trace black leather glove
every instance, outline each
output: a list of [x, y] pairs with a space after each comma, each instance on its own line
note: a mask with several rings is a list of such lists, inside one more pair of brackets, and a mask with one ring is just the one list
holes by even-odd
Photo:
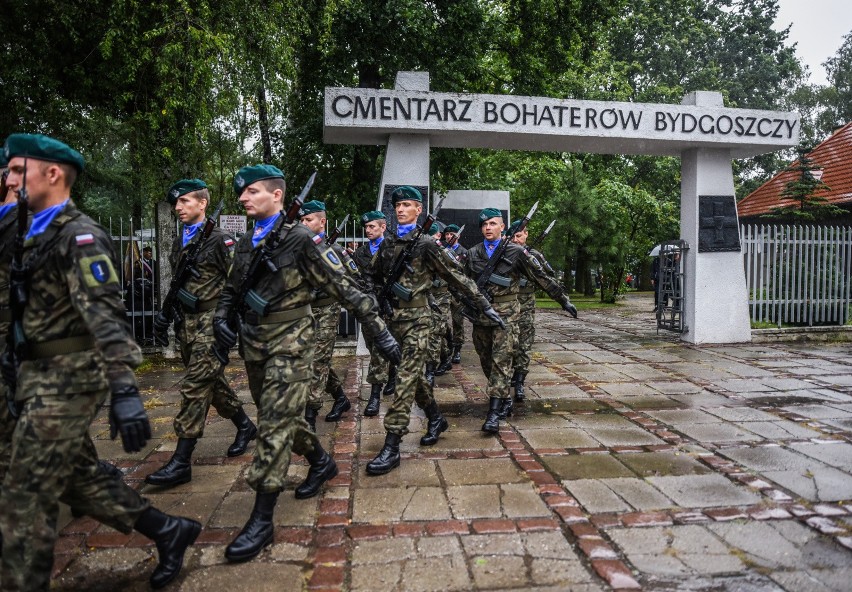
[[110, 438], [114, 440], [120, 432], [123, 447], [126, 452], [136, 452], [142, 449], [151, 437], [151, 430], [149, 421], [137, 388], [133, 386], [124, 386], [112, 391], [109, 416], [110, 430]]
[[487, 308], [483, 310], [483, 314], [489, 319], [499, 325], [501, 329], [507, 329], [504, 321], [496, 311], [490, 305]]
[[578, 315], [577, 313], [577, 309], [570, 301], [567, 295], [563, 295], [561, 300], [559, 302], [563, 310], [567, 311], [572, 317], [576, 319]]
[[7, 351], [0, 356], [0, 375], [9, 388], [14, 391], [16, 386], [17, 378], [17, 370], [14, 358], [11, 352]]
[[237, 334], [229, 327], [226, 319], [222, 318], [215, 318], [213, 324], [214, 336], [218, 347], [225, 350], [230, 350], [237, 342]]
[[155, 332], [160, 333], [166, 333], [168, 329], [172, 322], [166, 317], [162, 311], [159, 311], [154, 317], [153, 321], [153, 325]]
[[398, 343], [388, 329], [384, 329], [374, 338], [374, 345], [379, 349], [379, 353], [393, 365], [400, 365], [402, 358], [401, 349]]

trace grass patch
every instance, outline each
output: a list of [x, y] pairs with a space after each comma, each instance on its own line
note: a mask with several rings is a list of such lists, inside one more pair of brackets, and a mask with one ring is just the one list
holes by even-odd
[[[571, 302], [577, 307], [578, 311], [612, 308], [620, 306], [620, 303], [601, 303], [599, 294], [591, 296], [587, 296], [575, 293], [569, 295]], [[536, 296], [536, 307], [546, 309], [560, 309], [561, 307], [557, 302], [547, 297], [541, 297]]]

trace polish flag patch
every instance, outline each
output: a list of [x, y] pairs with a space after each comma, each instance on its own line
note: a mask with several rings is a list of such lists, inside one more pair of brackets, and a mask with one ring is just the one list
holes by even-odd
[[76, 242], [77, 246], [80, 246], [92, 244], [96, 241], [92, 233], [86, 233], [88, 234], [76, 235]]
[[315, 235], [312, 240], [313, 240], [314, 243], [318, 245], [321, 243], [323, 239], [319, 235]]
[[224, 242], [226, 246], [228, 246], [229, 247], [234, 245], [235, 243], [233, 239], [227, 238], [226, 238]]

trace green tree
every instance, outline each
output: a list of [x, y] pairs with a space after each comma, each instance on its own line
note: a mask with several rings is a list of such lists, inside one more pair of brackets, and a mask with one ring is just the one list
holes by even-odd
[[787, 168], [798, 175], [787, 183], [780, 196], [781, 200], [794, 200], [796, 204], [774, 208], [766, 217], [797, 222], [812, 222], [847, 214], [845, 210], [828, 202], [824, 196], [817, 195], [817, 192], [831, 190], [828, 186], [821, 181], [821, 175], [814, 175], [815, 171], [822, 169], [808, 157], [812, 147], [801, 145], [796, 149], [800, 157]]

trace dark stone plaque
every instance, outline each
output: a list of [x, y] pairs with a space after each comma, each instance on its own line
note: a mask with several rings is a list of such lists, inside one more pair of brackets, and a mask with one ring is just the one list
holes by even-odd
[[735, 196], [699, 196], [699, 231], [698, 252], [737, 252], [741, 250], [740, 245], [739, 227], [736, 212], [736, 205]]
[[[388, 232], [395, 233], [397, 224], [395, 211], [391, 202], [390, 196], [394, 190], [405, 184], [389, 184], [384, 186], [380, 211], [386, 215]], [[418, 189], [423, 197], [423, 211], [418, 219], [418, 223], [422, 224], [428, 214], [428, 209], [431, 205], [429, 198], [429, 191], [427, 186], [409, 185]]]

